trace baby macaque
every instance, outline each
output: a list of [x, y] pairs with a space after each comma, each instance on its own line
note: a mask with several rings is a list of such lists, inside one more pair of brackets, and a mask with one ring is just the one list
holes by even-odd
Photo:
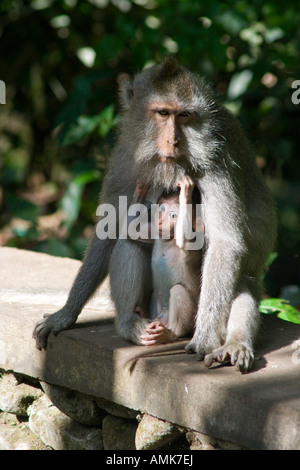
[[[195, 232], [196, 218], [196, 198], [198, 194], [196, 188], [194, 193], [194, 184], [189, 176], [184, 176], [178, 183], [178, 192], [164, 193], [158, 200], [159, 209], [154, 219], [156, 237], [147, 240], [139, 239], [139, 241], [149, 241], [154, 243], [151, 261], [153, 286], [152, 306], [150, 310], [151, 318], [155, 319], [149, 323], [144, 333], [140, 338], [143, 345], [148, 346], [168, 343], [193, 333], [199, 296], [200, 276], [200, 266], [201, 246], [196, 249], [187, 249], [191, 241], [186, 238], [188, 227], [190, 233]], [[144, 203], [149, 187], [138, 181], [133, 201], [135, 203]], [[137, 305], [134, 311], [144, 317], [144, 311]], [[192, 204], [192, 211], [188, 211], [188, 204]], [[150, 222], [147, 229], [150, 235]], [[191, 227], [186, 226], [190, 220]]]

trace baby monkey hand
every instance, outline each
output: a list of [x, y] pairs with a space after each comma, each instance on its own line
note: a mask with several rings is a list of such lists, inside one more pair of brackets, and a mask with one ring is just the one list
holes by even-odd
[[193, 180], [187, 175], [185, 175], [177, 184], [180, 188], [179, 203], [191, 204], [192, 200], [192, 195], [195, 184]]
[[137, 180], [136, 184], [135, 195], [138, 201], [144, 201], [145, 198], [150, 187], [150, 184], [147, 184], [145, 183], [141, 180]]
[[150, 346], [169, 343], [174, 341], [178, 338], [174, 333], [165, 326], [160, 319], [156, 319], [148, 325], [145, 331], [145, 334], [140, 337], [142, 344], [146, 346]]

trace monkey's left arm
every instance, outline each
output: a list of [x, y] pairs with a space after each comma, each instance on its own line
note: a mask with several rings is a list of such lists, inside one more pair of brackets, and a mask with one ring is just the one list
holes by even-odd
[[221, 338], [225, 331], [236, 284], [240, 274], [242, 258], [246, 251], [246, 245], [244, 236], [246, 224], [246, 210], [243, 203], [243, 195], [238, 193], [239, 189], [234, 186], [234, 180], [225, 173], [207, 174], [200, 179], [197, 184], [201, 192], [204, 211], [205, 239], [206, 248], [202, 273], [202, 283], [194, 337], [186, 350], [196, 351], [200, 360], [206, 355], [221, 345]]
[[[128, 208], [127, 227], [128, 235], [131, 240], [136, 241], [141, 243], [154, 244], [154, 239], [152, 238], [151, 223], [151, 202], [146, 200], [138, 203], [134, 203]], [[141, 212], [137, 217], [137, 211]], [[135, 204], [138, 204], [139, 206], [134, 207]], [[139, 226], [139, 231], [137, 231], [137, 226]], [[137, 209], [135, 213], [134, 209]]]

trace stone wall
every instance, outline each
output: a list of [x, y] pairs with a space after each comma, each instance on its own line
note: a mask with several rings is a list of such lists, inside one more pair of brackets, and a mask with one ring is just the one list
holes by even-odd
[[0, 450], [151, 450], [197, 450], [240, 449], [240, 447], [232, 443], [212, 438], [203, 434], [154, 417], [146, 413], [140, 413], [108, 400], [94, 397], [59, 386], [51, 385], [23, 375], [1, 370], [0, 375]]
[[263, 315], [253, 370], [248, 374], [241, 374], [232, 367], [215, 364], [208, 369], [192, 355], [185, 354], [184, 349], [187, 339], [170, 344], [147, 348], [135, 345], [118, 337], [114, 326], [115, 310], [110, 295], [108, 278], [101, 286], [91, 301], [87, 303], [74, 327], [49, 337], [46, 350], [37, 351], [32, 335], [33, 328], [43, 314], [57, 311], [64, 304], [81, 262], [17, 249], [0, 247], [0, 369], [2, 373], [0, 396], [0, 446], [4, 448], [21, 448], [35, 446], [43, 448], [134, 449], [206, 449], [227, 447], [228, 442], [235, 443], [235, 448], [291, 450], [300, 450], [300, 359], [300, 326], [267, 315]]

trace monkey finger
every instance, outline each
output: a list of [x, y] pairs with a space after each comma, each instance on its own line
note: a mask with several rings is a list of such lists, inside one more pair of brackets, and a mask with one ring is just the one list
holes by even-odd
[[162, 331], [156, 332], [156, 330], [154, 330], [155, 332], [146, 333], [145, 335], [141, 335], [141, 338], [146, 340], [150, 339], [154, 339], [156, 340], [163, 336], [163, 332]]
[[150, 184], [146, 183], [142, 180], [137, 180], [136, 186], [140, 188], [149, 188], [150, 186]]
[[154, 321], [149, 324], [148, 324], [147, 328], [150, 329], [155, 329], [159, 327], [160, 325], [161, 327], [161, 323], [157, 320], [154, 320]]
[[181, 188], [181, 189], [187, 191], [192, 190], [195, 185], [194, 181], [192, 180], [190, 176], [186, 175], [176, 184]]
[[153, 335], [149, 333], [148, 333], [141, 335], [140, 338], [142, 341], [147, 341], [153, 339]]
[[145, 336], [141, 336], [140, 338], [141, 342], [142, 345], [147, 346], [152, 346], [158, 344], [159, 344], [159, 342], [158, 340], [153, 338], [149, 335]]
[[141, 340], [141, 345], [146, 346], [151, 346], [156, 344], [155, 341], [151, 341]]
[[213, 354], [208, 354], [207, 356], [206, 354], [204, 361], [204, 365], [205, 367], [209, 367], [213, 364], [214, 360], [213, 358]]
[[165, 329], [165, 328], [161, 326], [157, 326], [157, 327], [152, 329], [148, 328], [144, 331], [149, 335], [154, 335], [158, 336], [157, 335], [162, 333]]
[[240, 352], [237, 359], [234, 367], [242, 373], [247, 373], [251, 368], [253, 364], [254, 360], [254, 356], [251, 351], [246, 350]]
[[204, 363], [204, 364], [206, 367], [210, 367], [214, 362], [222, 363], [226, 362], [229, 358], [230, 355], [228, 351], [221, 348], [222, 349], [218, 349], [209, 354], [205, 356]]
[[221, 363], [228, 361], [231, 356], [229, 351], [228, 350], [224, 350], [220, 352], [217, 357], [217, 361]]
[[242, 362], [243, 362], [244, 355], [243, 351], [238, 351], [237, 349], [233, 349], [233, 351], [231, 353], [231, 365], [236, 365], [238, 361], [239, 357]]
[[185, 175], [185, 182], [187, 186], [193, 188], [195, 185], [194, 181], [192, 179], [189, 175]]
[[32, 335], [36, 342], [36, 348], [39, 350], [45, 349], [46, 348], [47, 340], [47, 332], [45, 332], [43, 324], [44, 323], [43, 320], [40, 320], [36, 325], [33, 331], [33, 333]]
[[138, 197], [141, 197], [146, 195], [150, 187], [150, 185], [142, 182], [142, 181], [138, 180], [136, 184], [136, 193]]

